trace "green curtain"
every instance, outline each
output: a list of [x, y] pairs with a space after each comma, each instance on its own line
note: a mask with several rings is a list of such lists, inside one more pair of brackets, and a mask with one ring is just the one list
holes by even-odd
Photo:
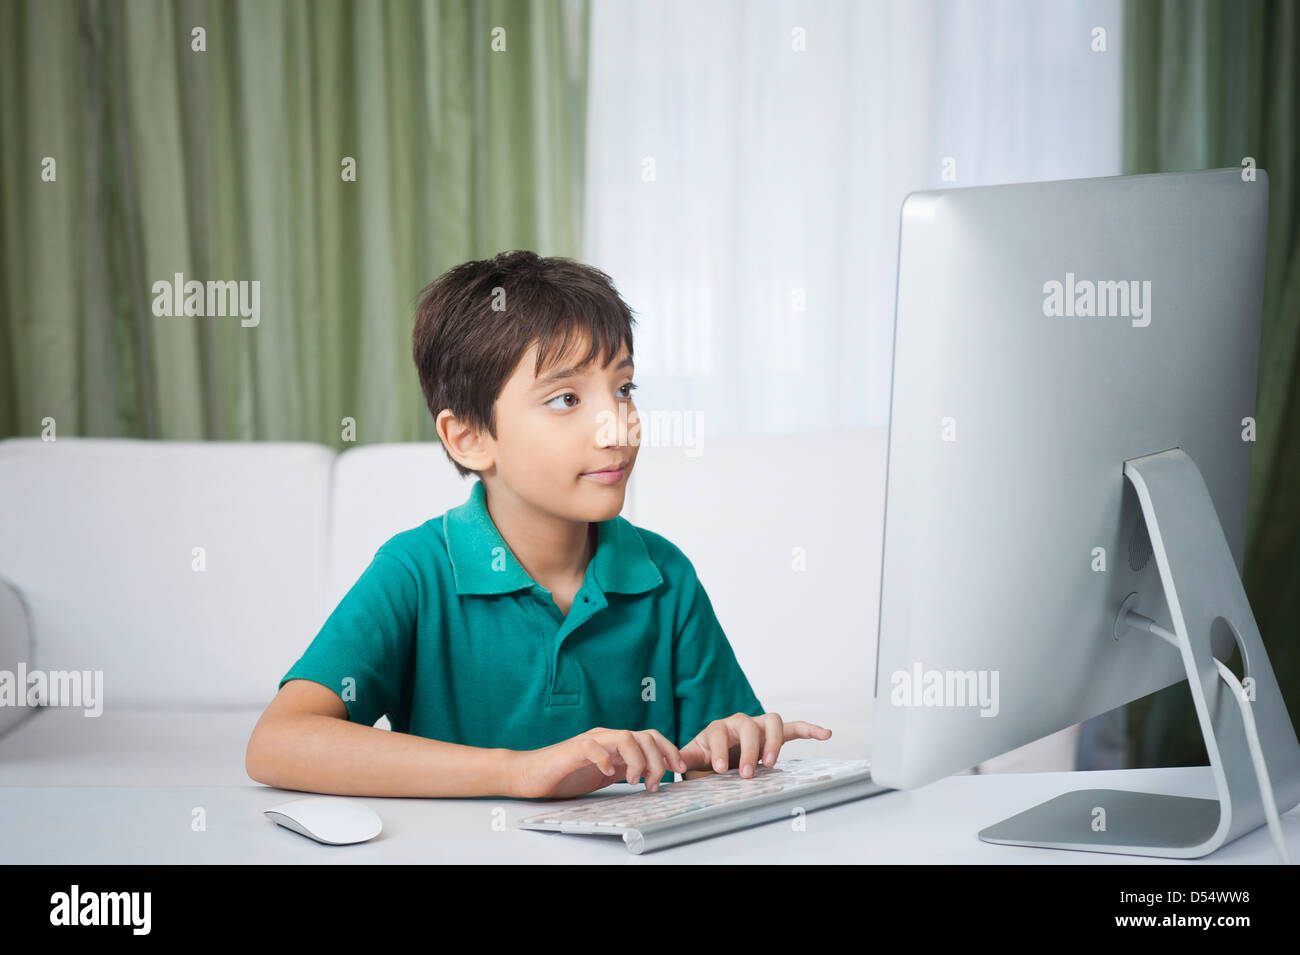
[[[0, 436], [36, 436], [49, 416], [60, 435], [207, 440], [304, 440], [341, 447], [342, 418], [356, 419], [356, 442], [436, 439], [409, 353], [414, 300], [422, 286], [458, 262], [517, 247], [570, 256], [579, 254], [585, 128], [587, 0], [406, 2], [135, 0], [2, 0], [0, 21]], [[260, 319], [155, 316], [153, 285], [178, 273], [187, 280], [260, 282]], [[343, 180], [346, 157], [356, 160], [356, 181]], [[54, 181], [43, 181], [47, 157], [54, 159]], [[197, 52], [194, 28], [202, 28], [205, 50]]]
[[[1293, 0], [1126, 0], [1124, 27], [1124, 166], [1128, 174], [1240, 166], [1247, 156], [1268, 172], [1270, 195], [1268, 245], [1256, 414], [1257, 438], [1252, 457], [1243, 582], [1294, 725], [1300, 715], [1300, 432], [1300, 109], [1300, 18]], [[1132, 766], [1201, 765], [1209, 762], [1187, 685], [1184, 681], [1128, 705], [1128, 759]]]

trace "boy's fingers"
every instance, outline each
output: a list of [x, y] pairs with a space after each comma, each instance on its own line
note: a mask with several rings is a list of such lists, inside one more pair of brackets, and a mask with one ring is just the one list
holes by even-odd
[[645, 731], [652, 735], [658, 744], [660, 749], [664, 754], [669, 767], [679, 772], [685, 771], [685, 761], [677, 747], [658, 731], [652, 728]]
[[616, 731], [610, 740], [611, 744], [616, 746], [626, 763], [627, 769], [626, 777], [629, 784], [634, 784], [643, 774], [645, 767], [645, 758], [640, 744], [631, 731]]
[[712, 769], [717, 773], [727, 772], [729, 761], [731, 740], [728, 728], [722, 721], [716, 721], [706, 728], [703, 734], [707, 742], [707, 747]]
[[584, 741], [583, 750], [586, 758], [593, 763], [607, 776], [613, 775], [615, 771], [612, 759], [608, 750], [593, 738], [588, 738]]
[[765, 765], [769, 767], [773, 766], [777, 760], [784, 741], [784, 723], [779, 713], [766, 713], [761, 718], [761, 723], [763, 730], [764, 754], [763, 760]]
[[708, 769], [709, 759], [708, 752], [700, 740], [696, 739], [692, 741], [680, 751], [687, 772], [694, 771], [703, 771]]
[[646, 759], [646, 766], [643, 774], [647, 790], [654, 791], [658, 786], [660, 780], [665, 773], [667, 768], [662, 754], [659, 749], [659, 743], [648, 733], [637, 734]]
[[829, 738], [831, 734], [830, 730], [815, 724], [804, 721], [793, 721], [784, 723], [784, 735], [785, 741], [810, 738], [821, 739]]
[[754, 775], [760, 748], [761, 738], [761, 731], [759, 725], [752, 717], [745, 716], [737, 719], [733, 725], [740, 742], [739, 774], [744, 777], [749, 778]]

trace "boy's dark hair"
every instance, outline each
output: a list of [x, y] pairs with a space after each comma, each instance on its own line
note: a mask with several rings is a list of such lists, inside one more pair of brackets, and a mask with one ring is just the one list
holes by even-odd
[[[624, 344], [631, 356], [633, 315], [605, 272], [565, 257], [540, 257], [532, 251], [509, 251], [488, 259], [466, 262], [442, 274], [421, 292], [415, 314], [412, 352], [427, 405], [436, 422], [439, 412], [449, 408], [463, 424], [484, 429], [496, 439], [494, 405], [506, 382], [531, 344], [539, 343], [534, 374], [538, 376], [585, 334], [591, 343], [580, 365], [586, 365], [600, 355], [602, 365], [612, 361]], [[457, 462], [444, 450], [462, 477], [476, 473]]]

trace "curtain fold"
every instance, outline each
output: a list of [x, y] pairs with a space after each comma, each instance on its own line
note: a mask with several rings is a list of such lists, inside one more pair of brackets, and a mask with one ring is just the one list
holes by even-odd
[[[1241, 166], [1247, 156], [1268, 172], [1270, 193], [1267, 258], [1256, 412], [1257, 436], [1252, 456], [1243, 582], [1293, 722], [1300, 713], [1300, 499], [1300, 387], [1296, 387], [1300, 360], [1300, 116], [1300, 18], [1293, 0], [1127, 0], [1125, 20], [1124, 148], [1126, 174]], [[1129, 766], [1203, 765], [1209, 761], [1187, 685], [1181, 682], [1127, 706]]]
[[[436, 439], [409, 354], [414, 301], [422, 286], [455, 263], [513, 248], [579, 256], [585, 140], [587, 0], [424, 0], [417, 2], [134, 0], [21, 0], [0, 5], [0, 283], [0, 436], [36, 436], [51, 417], [59, 435], [208, 440], [304, 440], [343, 448], [341, 420], [355, 418], [357, 443]], [[258, 323], [239, 315], [171, 317], [155, 315], [155, 282], [259, 282]], [[344, 160], [355, 160], [355, 181], [344, 181]], [[46, 157], [54, 161], [54, 181], [42, 181]], [[194, 28], [202, 28], [204, 51], [195, 50]]]

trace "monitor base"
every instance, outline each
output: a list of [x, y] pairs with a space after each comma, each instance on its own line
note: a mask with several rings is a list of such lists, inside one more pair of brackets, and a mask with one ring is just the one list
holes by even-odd
[[[991, 843], [1176, 858], [1202, 857], [1266, 823], [1266, 816], [1249, 749], [1241, 709], [1220, 677], [1211, 648], [1211, 630], [1223, 618], [1237, 640], [1244, 663], [1244, 683], [1279, 813], [1300, 805], [1300, 747], [1222, 527], [1199, 469], [1181, 448], [1172, 449], [1124, 461], [1124, 476], [1131, 482], [1140, 501], [1215, 780], [1217, 800], [1118, 790], [1092, 789], [1071, 791], [979, 831], [979, 839]], [[1126, 599], [1120, 619], [1134, 606]]]

